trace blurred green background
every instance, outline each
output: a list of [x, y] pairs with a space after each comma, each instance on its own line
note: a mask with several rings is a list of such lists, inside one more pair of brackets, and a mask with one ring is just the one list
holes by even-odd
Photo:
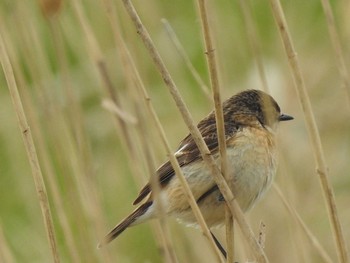
[[[7, 46], [20, 93], [33, 134], [49, 196], [61, 262], [162, 262], [161, 254], [149, 223], [128, 230], [105, 249], [97, 250], [96, 245], [106, 232], [133, 209], [131, 204], [143, 183], [148, 180], [147, 166], [142, 145], [142, 136], [147, 136], [156, 168], [167, 159], [152, 122], [146, 113], [140, 115], [137, 109], [146, 112], [141, 94], [135, 92], [135, 84], [122, 62], [122, 53], [116, 41], [116, 28], [120, 31], [143, 81], [173, 149], [188, 132], [174, 103], [135, 30], [120, 1], [16, 1], [2, 0], [0, 4], [0, 32]], [[350, 181], [349, 170], [350, 142], [349, 101], [338, 68], [320, 1], [297, 1], [282, 2], [319, 129], [322, 141], [346, 241], [350, 245]], [[336, 251], [318, 178], [315, 171], [315, 163], [303, 117], [281, 42], [268, 1], [247, 1], [254, 22], [270, 93], [278, 102], [284, 112], [295, 117], [293, 122], [284, 123], [279, 129], [280, 165], [276, 180], [288, 200], [296, 209], [332, 259], [337, 262]], [[31, 172], [4, 75], [0, 73], [0, 231], [1, 259], [5, 262], [50, 262], [51, 257], [44, 226]], [[175, 31], [189, 58], [206, 84], [210, 86], [196, 1], [138, 1], [134, 4], [196, 121], [207, 115], [213, 106], [203, 93], [170, 39], [161, 21], [166, 18]], [[222, 98], [227, 98], [241, 90], [249, 88], [263, 89], [260, 80], [239, 1], [207, 1], [218, 61]], [[260, 220], [266, 224], [266, 253], [272, 262], [322, 262], [319, 255], [285, 208], [275, 191], [271, 190], [266, 196], [246, 217], [257, 234]], [[170, 218], [171, 237], [180, 262], [214, 262], [214, 257], [205, 239], [199, 231], [178, 224]], [[133, 147], [132, 152], [114, 115], [100, 105], [108, 95], [96, 61], [105, 65], [111, 86], [121, 102], [121, 108], [138, 119], [137, 125], [127, 121], [125, 126]], [[349, 67], [350, 13], [350, 1], [331, 1], [336, 24], [344, 51], [343, 57]], [[100, 57], [92, 48], [76, 12], [81, 10], [101, 51]], [[237, 229], [236, 246], [238, 261], [243, 262], [253, 259]], [[116, 24], [110, 23], [110, 13], [116, 13]], [[224, 229], [214, 231], [224, 240]], [[147, 132], [142, 135], [140, 125], [143, 121]], [[71, 243], [67, 242], [66, 230], [71, 234]], [[43, 10], [42, 3], [50, 3]], [[55, 4], [61, 4], [59, 9], [55, 10]]]

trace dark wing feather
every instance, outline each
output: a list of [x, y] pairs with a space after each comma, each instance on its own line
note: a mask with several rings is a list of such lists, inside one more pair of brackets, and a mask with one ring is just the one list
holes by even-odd
[[[181, 150], [176, 156], [180, 166], [181, 167], [196, 161], [202, 159], [200, 152], [190, 133], [182, 140], [177, 150], [177, 151]], [[218, 149], [218, 141], [217, 137], [215, 117], [214, 113], [212, 113], [201, 121], [197, 126], [209, 150], [213, 155]], [[174, 170], [169, 160], [158, 168], [157, 172], [159, 179], [160, 185], [163, 186], [167, 185], [167, 184], [175, 174]], [[226, 138], [232, 137], [237, 131], [241, 125], [233, 121], [225, 120], [225, 132]], [[140, 192], [133, 204], [137, 204], [143, 200], [152, 190], [149, 182]]]

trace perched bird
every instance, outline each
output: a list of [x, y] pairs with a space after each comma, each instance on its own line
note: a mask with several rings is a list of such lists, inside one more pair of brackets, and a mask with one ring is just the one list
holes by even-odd
[[[277, 156], [275, 138], [275, 132], [279, 122], [293, 120], [291, 116], [281, 113], [279, 106], [271, 96], [261, 91], [255, 90], [246, 90], [231, 97], [223, 103], [223, 110], [227, 152], [228, 174], [227, 182], [240, 206], [243, 211], [248, 211], [269, 187], [276, 172]], [[175, 154], [184, 175], [195, 198], [207, 224], [210, 228], [224, 223], [225, 217], [225, 201], [202, 158], [199, 150], [190, 133], [181, 142]], [[170, 161], [166, 161], [156, 172], [161, 186], [159, 199], [162, 203], [166, 214], [174, 217], [187, 224], [196, 226], [196, 219], [183, 192], [181, 184], [175, 173]], [[126, 228], [139, 224], [156, 217], [157, 213], [155, 201], [152, 194], [151, 184], [149, 182], [140, 192], [133, 204], [136, 205], [144, 202], [109, 232], [99, 246], [108, 243], [121, 234]], [[215, 114], [211, 112], [208, 116], [201, 120], [197, 126], [218, 166], [220, 162]]]

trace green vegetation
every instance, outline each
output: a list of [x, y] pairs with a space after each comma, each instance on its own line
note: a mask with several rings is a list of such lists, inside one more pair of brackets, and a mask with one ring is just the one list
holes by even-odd
[[[127, 46], [173, 149], [188, 131], [170, 95], [120, 1], [114, 1], [106, 12], [109, 1], [76, 0], [63, 2], [59, 9], [54, 8], [61, 1], [15, 1], [3, 0], [0, 4], [0, 31], [12, 64], [18, 88], [37, 151], [50, 203], [59, 255], [62, 262], [163, 262], [156, 223], [148, 223], [128, 230], [106, 248], [98, 250], [96, 245], [106, 232], [133, 209], [131, 204], [140, 188], [150, 177], [143, 141], [145, 135], [150, 149], [155, 168], [167, 159], [165, 151], [147, 110], [134, 73], [125, 65], [122, 44]], [[250, 9], [270, 93], [278, 102], [284, 112], [293, 116], [295, 120], [281, 126], [279, 131], [280, 163], [276, 181], [288, 201], [297, 211], [323, 248], [317, 250], [285, 207], [275, 189], [271, 189], [266, 196], [246, 217], [257, 235], [261, 220], [265, 225], [265, 251], [271, 262], [323, 262], [320, 253], [324, 252], [337, 263], [337, 251], [329, 222], [322, 191], [315, 169], [316, 165], [301, 109], [278, 30], [268, 1], [250, 2]], [[282, 2], [320, 134], [345, 240], [350, 245], [350, 179], [349, 175], [350, 137], [350, 92], [338, 70], [336, 54], [333, 50], [321, 1], [298, 1]], [[29, 162], [27, 156], [4, 74], [0, 74], [0, 262], [52, 262], [52, 256]], [[205, 116], [213, 107], [178, 53], [161, 20], [165, 18], [171, 25], [191, 62], [205, 83], [210, 87], [200, 20], [196, 1], [152, 1], [134, 1], [135, 6], [172, 76], [196, 122]], [[220, 75], [221, 95], [224, 99], [241, 90], [250, 88], [263, 89], [249, 38], [252, 32], [247, 29], [239, 1], [207, 1]], [[200, 231], [177, 224], [173, 219], [169, 219], [170, 235], [179, 262], [214, 262], [215, 258], [207, 241]], [[332, 9], [343, 49], [342, 57], [349, 67], [350, 7], [348, 1], [332, 1]], [[236, 226], [235, 249], [237, 261], [244, 262], [254, 260], [248, 247]], [[117, 96], [122, 115], [101, 105], [112, 96]], [[215, 231], [221, 240], [226, 240], [224, 227]], [[44, 8], [39, 3], [52, 3]]]

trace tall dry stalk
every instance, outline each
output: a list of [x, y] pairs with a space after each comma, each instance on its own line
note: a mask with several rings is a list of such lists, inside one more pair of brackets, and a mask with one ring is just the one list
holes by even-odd
[[161, 21], [163, 24], [168, 34], [170, 39], [173, 43], [180, 56], [181, 56], [185, 64], [191, 73], [197, 83], [206, 97], [210, 100], [212, 100], [212, 96], [210, 94], [209, 89], [205, 83], [202, 79], [198, 72], [193, 65], [186, 52], [175, 33], [173, 29], [167, 20], [163, 18]]
[[253, 232], [246, 221], [242, 212], [230, 189], [217, 166], [216, 166], [215, 162], [198, 129], [194, 123], [190, 114], [180, 95], [176, 86], [163, 62], [148, 33], [141, 21], [131, 1], [127, 0], [123, 0], [124, 5], [136, 29], [151, 57], [157, 69], [160, 73], [172, 96], [195, 142], [201, 153], [203, 159], [207, 165], [214, 178], [215, 181], [228, 204], [231, 212], [234, 216], [252, 250], [253, 253], [258, 262], [268, 262], [268, 259], [255, 238]]
[[[206, 225], [206, 224], [198, 206], [185, 179], [175, 156], [172, 152], [170, 145], [166, 137], [165, 132], [155, 111], [152, 105], [151, 100], [145, 88], [137, 71], [135, 71], [135, 76], [137, 79], [137, 87], [139, 87], [139, 93], [144, 99], [152, 120], [154, 121], [157, 131], [166, 150], [168, 156], [175, 171], [175, 174], [179, 177], [180, 181], [183, 186], [190, 205], [194, 213], [199, 225], [200, 225], [204, 234], [209, 240], [211, 247], [215, 253], [215, 254], [220, 262], [224, 262], [219, 251], [218, 251], [214, 241], [212, 238], [210, 231]], [[133, 64], [132, 60], [129, 61]], [[136, 69], [134, 65], [133, 68]]]
[[[114, 109], [120, 109], [120, 101], [116, 90], [112, 83], [111, 78], [107, 70], [106, 62], [103, 56], [96, 38], [83, 12], [81, 4], [79, 1], [74, 1], [74, 8], [87, 38], [88, 50], [97, 68], [99, 76], [102, 81], [103, 87], [108, 95], [111, 99], [114, 105]], [[117, 123], [122, 133], [122, 137], [124, 138], [127, 151], [131, 161], [130, 167], [135, 171], [133, 174], [136, 176], [142, 174], [139, 170], [136, 173], [135, 158], [135, 151], [136, 151], [133, 140], [128, 130], [125, 119], [119, 114], [114, 114]], [[165, 244], [164, 248], [169, 256], [170, 262], [177, 262], [176, 256], [173, 248], [172, 247], [167, 228], [164, 221], [161, 219], [160, 232], [155, 236], [160, 236], [163, 242], [159, 244]], [[115, 36], [117, 45], [120, 47], [122, 40], [118, 32], [116, 15], [112, 3], [109, 1], [102, 1], [106, 8], [107, 14], [111, 25], [115, 30]], [[129, 65], [124, 68], [126, 77], [131, 75], [131, 70]], [[125, 58], [122, 58], [122, 63], [125, 67]], [[152, 186], [153, 184], [153, 180], [151, 180]], [[128, 78], [129, 82], [131, 77]], [[133, 86], [133, 83], [129, 84]], [[156, 187], [152, 188], [156, 190]]]
[[331, 263], [333, 262], [327, 252], [322, 246], [319, 241], [314, 235], [309, 228], [302, 219], [296, 210], [291, 205], [287, 200], [284, 195], [282, 191], [276, 183], [273, 183], [273, 188], [276, 192], [280, 198], [286, 208], [288, 212], [295, 220], [307, 237], [311, 243], [319, 253], [322, 258], [323, 258], [324, 262]]
[[263, 61], [261, 51], [260, 40], [258, 36], [252, 15], [251, 9], [249, 1], [243, 0], [239, 0], [239, 2], [242, 12], [245, 26], [249, 43], [251, 51], [252, 51], [254, 59], [255, 59], [261, 82], [262, 86], [262, 90], [266, 91], [264, 92], [269, 92], [269, 88], [265, 70], [263, 63]]
[[[33, 137], [35, 138], [38, 155], [40, 156], [44, 174], [46, 174], [49, 192], [51, 193], [54, 206], [54, 208], [57, 212], [58, 220], [64, 234], [64, 241], [73, 262], [78, 262], [79, 260], [78, 250], [75, 241], [74, 243], [73, 233], [68, 221], [68, 216], [64, 208], [62, 197], [59, 190], [58, 184], [53, 165], [49, 158], [50, 155], [45, 144], [43, 131], [44, 129], [39, 121], [37, 112], [35, 110], [35, 106], [28, 89], [25, 88], [21, 90], [22, 94], [24, 108], [26, 109], [26, 115], [32, 128]], [[25, 86], [24, 76], [17, 62], [18, 61], [18, 54], [14, 52], [12, 44], [7, 49], [9, 56], [14, 62], [12, 65], [17, 75], [16, 75], [19, 86]], [[5, 39], [10, 39], [4, 28], [3, 35]]]
[[35, 145], [32, 137], [31, 130], [28, 124], [25, 112], [23, 108], [12, 67], [9, 59], [1, 33], [0, 34], [0, 57], [1, 63], [9, 89], [11, 97], [18, 120], [19, 128], [20, 128], [26, 151], [29, 160], [36, 189], [42, 214], [44, 220], [45, 228], [54, 262], [59, 263], [60, 259], [56, 242], [55, 232], [46, 189], [41, 170], [41, 168], [36, 151]]
[[[104, 6], [111, 28], [113, 29], [115, 44], [120, 53], [120, 60], [127, 85], [131, 88], [128, 89], [133, 101], [134, 101], [136, 112], [138, 119], [138, 133], [141, 140], [142, 151], [144, 156], [146, 156], [146, 164], [148, 168], [148, 173], [153, 194], [154, 199], [158, 205], [157, 207], [159, 222], [153, 230], [160, 250], [166, 252], [161, 254], [166, 262], [177, 262], [177, 257], [170, 236], [169, 227], [165, 218], [165, 210], [161, 202], [158, 202], [159, 198], [160, 187], [152, 157], [152, 148], [148, 141], [147, 135], [149, 131], [144, 119], [145, 117], [139, 104], [139, 92], [133, 87], [143, 86], [143, 84], [136, 67], [133, 61], [122, 36], [117, 14], [112, 1], [108, 0], [103, 0], [102, 3]], [[131, 151], [128, 155], [132, 155]]]
[[[217, 61], [214, 46], [213, 40], [211, 34], [208, 18], [207, 4], [205, 0], [198, 0], [197, 2], [199, 9], [200, 19], [201, 17], [202, 30], [204, 38], [205, 50], [211, 83], [212, 94], [214, 102], [214, 108], [216, 124], [216, 128], [218, 137], [218, 141], [220, 157], [220, 166], [221, 172], [223, 176], [227, 181], [228, 177], [228, 174], [235, 171], [228, 171], [227, 159], [225, 130], [221, 96], [220, 89], [219, 76], [217, 66]], [[233, 218], [228, 207], [229, 206], [225, 206], [225, 221], [226, 229], [227, 251], [227, 262], [233, 262], [234, 258], [233, 241]]]
[[347, 95], [349, 106], [350, 104], [350, 77], [348, 68], [344, 58], [345, 58], [342, 46], [339, 37], [338, 33], [336, 28], [335, 21], [331, 6], [329, 0], [321, 0], [321, 1], [326, 19], [331, 42], [333, 46], [334, 51], [339, 72], [342, 78], [345, 91]]
[[12, 252], [10, 248], [8, 243], [7, 242], [6, 238], [4, 235], [3, 229], [1, 223], [0, 225], [0, 262], [12, 263], [14, 262], [14, 258], [12, 254]]
[[288, 58], [289, 65], [293, 76], [294, 83], [304, 115], [307, 129], [309, 134], [316, 163], [316, 173], [318, 174], [321, 184], [325, 200], [329, 218], [333, 231], [333, 235], [336, 245], [338, 257], [340, 262], [345, 263], [349, 262], [346, 245], [338, 215], [334, 196], [334, 192], [329, 180], [329, 175], [325, 159], [320, 137], [315, 120], [308, 94], [306, 90], [304, 81], [299, 64], [294, 46], [291, 38], [286, 20], [279, 0], [270, 0], [271, 6], [276, 23], [279, 29], [286, 54]]

